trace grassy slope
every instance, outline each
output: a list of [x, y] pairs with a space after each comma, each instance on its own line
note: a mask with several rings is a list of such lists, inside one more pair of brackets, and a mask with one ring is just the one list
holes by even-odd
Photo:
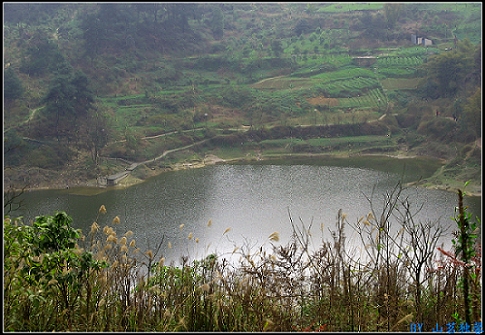
[[[110, 110], [113, 115], [113, 140], [122, 140], [124, 130], [128, 128], [139, 138], [199, 126], [212, 128], [212, 134], [221, 134], [220, 129], [250, 124], [247, 115], [240, 110], [220, 105], [214, 97], [230, 83], [241, 88], [247, 87], [271, 96], [300, 96], [310, 103], [307, 111], [299, 115], [283, 114], [277, 118], [261, 115], [261, 126], [284, 125], [348, 123], [363, 122], [377, 119], [393, 102], [389, 100], [388, 93], [394, 91], [413, 90], [420, 79], [416, 69], [426, 57], [425, 49], [400, 42], [352, 51], [379, 57], [374, 65], [359, 66], [349, 54], [349, 46], [344, 38], [335, 38], [343, 31], [351, 38], [359, 38], [359, 32], [340, 28], [344, 21], [350, 24], [356, 20], [351, 12], [356, 10], [374, 12], [381, 9], [383, 4], [325, 5], [317, 9], [315, 13], [305, 12], [304, 7], [293, 5], [294, 20], [288, 22], [288, 7], [281, 5], [268, 7], [260, 4], [256, 15], [245, 11], [236, 10], [233, 18], [227, 15], [228, 27], [223, 41], [211, 43], [237, 43], [248, 39], [251, 30], [243, 28], [260, 26], [264, 29], [278, 28], [285, 51], [283, 58], [294, 59], [297, 65], [295, 69], [283, 68], [258, 67], [252, 72], [239, 72], [225, 66], [207, 71], [204, 67], [197, 67], [198, 58], [182, 56], [161, 58], [154, 55], [137, 60], [137, 66], [130, 70], [126, 59], [122, 57], [101, 57], [93, 66], [79, 59], [78, 63], [87, 73], [101, 80], [92, 82], [95, 87], [104, 89], [97, 103], [100, 107]], [[134, 158], [147, 159], [168, 149], [183, 145], [200, 137], [180, 133], [174, 135], [152, 140], [141, 140], [139, 146], [139, 151]], [[290, 37], [290, 31], [298, 16], [313, 21], [320, 15], [324, 15], [322, 36], [327, 43], [322, 45], [318, 38], [312, 40], [310, 32], [299, 37]], [[268, 46], [259, 54], [248, 44], [232, 48], [232, 57], [242, 64], [254, 64], [270, 57]], [[47, 77], [28, 84], [39, 90], [28, 90], [28, 99], [33, 101], [45, 91]], [[170, 100], [182, 104], [178, 113], [172, 113], [146, 97]], [[112, 145], [105, 147], [102, 154], [106, 156], [115, 156], [123, 151], [123, 145]], [[179, 79], [160, 82], [158, 78], [172, 69]], [[204, 122], [193, 123], [194, 112], [207, 112], [209, 116]], [[14, 124], [19, 121], [18, 115], [28, 115], [26, 111], [6, 119], [6, 123]], [[457, 4], [455, 10], [463, 16], [474, 14]], [[184, 107], [184, 96], [194, 98], [194, 107]], [[101, 69], [108, 69], [113, 79], [107, 82]], [[439, 19], [441, 7], [429, 7]], [[328, 141], [315, 139], [308, 143], [308, 148], [314, 148], [316, 141], [323, 142]], [[284, 152], [289, 148], [283, 139], [279, 152]], [[367, 147], [366, 142], [363, 138], [350, 142], [360, 142], [360, 146]], [[249, 54], [242, 53], [245, 46], [251, 48]], [[101, 171], [114, 170], [105, 164]], [[13, 48], [11, 54], [19, 54], [20, 50]], [[76, 50], [75, 46], [69, 46], [68, 50]], [[178, 159], [184, 159], [184, 155], [177, 155]], [[236, 157], [235, 149], [231, 154]]]

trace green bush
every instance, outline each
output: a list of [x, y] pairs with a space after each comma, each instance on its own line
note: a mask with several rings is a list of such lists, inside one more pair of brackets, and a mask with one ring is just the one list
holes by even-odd
[[[460, 197], [459, 216], [455, 219], [461, 232], [454, 237], [456, 254], [438, 248], [448, 259], [436, 257], [436, 244], [444, 232], [440, 222], [414, 223], [408, 200], [399, 201], [402, 188], [398, 186], [386, 194], [386, 204], [381, 212], [371, 211], [352, 224], [347, 221], [345, 213], [340, 210], [330, 239], [321, 239], [313, 252], [309, 246], [313, 241], [309, 232], [310, 227], [302, 221], [297, 225], [290, 219], [293, 229], [292, 238], [286, 244], [278, 245], [279, 235], [276, 231], [267, 238], [272, 247], [265, 252], [263, 246], [254, 249], [248, 244], [239, 245], [232, 253], [240, 259], [233, 264], [215, 254], [189, 262], [188, 257], [182, 256], [180, 266], [165, 264], [165, 259], [157, 254], [166, 246], [163, 236], [156, 249], [139, 252], [130, 230], [119, 237], [111, 225], [103, 225], [100, 215], [106, 213], [106, 208], [101, 206], [87, 237], [71, 227], [72, 220], [65, 212], [57, 212], [52, 216], [38, 216], [32, 225], [24, 225], [20, 219], [4, 218], [4, 323], [6, 331], [258, 331], [402, 331], [409, 330], [409, 322], [423, 322], [423, 329], [432, 329], [437, 323], [452, 317], [456, 320], [465, 315], [468, 323], [479, 319], [481, 311], [479, 301], [481, 269], [475, 242], [477, 225], [470, 221]], [[350, 225], [367, 249], [369, 259], [354, 258], [355, 246], [348, 247], [345, 243], [345, 225]], [[388, 217], [395, 217], [399, 228], [393, 236]], [[303, 145], [294, 146], [296, 151], [320, 149]], [[185, 243], [199, 243], [191, 232]], [[112, 224], [120, 224], [120, 218], [114, 217]], [[464, 285], [456, 289], [459, 279]], [[470, 265], [468, 274], [463, 264]], [[427, 278], [424, 285], [420, 278]], [[411, 242], [416, 248], [408, 248]]]
[[448, 143], [455, 140], [455, 135], [456, 123], [452, 120], [442, 117], [436, 117], [436, 118], [426, 121], [420, 123], [417, 129], [417, 132], [422, 135], [427, 135], [432, 138], [443, 142]]
[[13, 100], [23, 97], [24, 89], [22, 83], [12, 67], [8, 67], [4, 72], [4, 98], [7, 100]]
[[[32, 225], [24, 225], [20, 219], [11, 220], [7, 218], [4, 222], [4, 239], [5, 243], [4, 254], [4, 279], [7, 284], [4, 291], [5, 295], [5, 306], [4, 313], [8, 316], [5, 320], [5, 329], [29, 331], [42, 330], [57, 330], [70, 327], [71, 323], [76, 316], [72, 314], [82, 297], [87, 298], [90, 293], [83, 290], [86, 285], [86, 281], [91, 274], [107, 267], [107, 263], [94, 260], [92, 253], [75, 247], [81, 236], [81, 232], [71, 227], [72, 219], [64, 212], [57, 212], [52, 216], [37, 216]], [[60, 309], [67, 319], [67, 324], [58, 324], [55, 319], [50, 317], [50, 313]]]

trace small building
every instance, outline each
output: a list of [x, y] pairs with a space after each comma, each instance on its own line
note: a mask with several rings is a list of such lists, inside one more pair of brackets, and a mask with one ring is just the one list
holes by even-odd
[[411, 41], [413, 44], [417, 44], [417, 36], [415, 34], [411, 34]]
[[413, 34], [411, 34], [411, 42], [416, 45], [419, 45], [428, 46], [432, 45], [432, 40], [422, 37], [418, 37], [417, 35]]
[[129, 171], [122, 171], [122, 172], [106, 177], [106, 182], [107, 186], [114, 186], [118, 184], [119, 182], [120, 181], [129, 175]]

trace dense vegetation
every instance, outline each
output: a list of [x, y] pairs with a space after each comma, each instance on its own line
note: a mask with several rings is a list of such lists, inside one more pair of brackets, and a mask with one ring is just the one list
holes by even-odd
[[[274, 126], [292, 127], [296, 133], [301, 126], [330, 127], [348, 124], [365, 128], [370, 121], [387, 130], [383, 135], [392, 135], [385, 151], [434, 156], [456, 163], [444, 168], [448, 174], [462, 182], [469, 180], [479, 184], [480, 149], [475, 142], [481, 135], [480, 119], [481, 73], [480, 4], [257, 4], [204, 4], [200, 3], [126, 4], [5, 4], [5, 81], [4, 136], [7, 188], [38, 187], [63, 179], [81, 184], [127, 166], [113, 164], [112, 157], [135, 162], [148, 160], [166, 151], [206, 139], [212, 139], [211, 144], [230, 141], [219, 137], [241, 136], [253, 151], [259, 149], [249, 134], [242, 134], [246, 129], [269, 130]], [[178, 160], [201, 159], [208, 153], [225, 155], [212, 145], [196, 146], [153, 166], [157, 170]], [[432, 46], [414, 45], [411, 41], [412, 34], [432, 40]], [[368, 134], [330, 131], [336, 136], [356, 137]], [[362, 145], [364, 152], [383, 152], [382, 147]], [[330, 147], [306, 145], [311, 151], [328, 152]], [[305, 152], [302, 146], [287, 150]], [[21, 172], [34, 168], [37, 174]], [[271, 139], [259, 136], [258, 141]], [[313, 137], [322, 136], [318, 130]]]
[[[169, 150], [197, 144], [149, 164], [149, 171], [163, 171], [174, 162], [197, 161], [209, 153], [225, 158], [317, 153], [356, 153], [415, 154], [442, 158], [447, 162], [431, 181], [440, 185], [442, 175], [461, 184], [468, 179], [481, 189], [481, 4], [463, 3], [331, 3], [118, 3], [12, 3], [4, 5], [4, 208], [7, 212], [22, 204], [21, 192], [27, 188], [83, 183], [125, 169], [128, 164], [152, 159]], [[457, 217], [458, 235], [449, 237], [455, 250], [446, 250], [436, 244], [443, 231], [440, 223], [415, 221], [408, 199], [402, 199], [400, 184], [387, 195], [382, 208], [376, 208], [375, 199], [369, 199], [372, 210], [357, 223], [351, 223], [339, 212], [332, 239], [318, 241], [316, 250], [309, 250], [308, 225], [293, 223], [294, 239], [287, 245], [277, 245], [278, 233], [269, 236], [270, 249], [255, 251], [244, 245], [232, 253], [241, 257], [235, 265], [217, 254], [179, 267], [164, 263], [162, 243], [157, 250], [138, 250], [130, 231], [120, 236], [103, 216], [107, 210], [102, 206], [87, 236], [72, 228], [70, 216], [63, 212], [37, 217], [34, 223], [23, 223], [21, 218], [4, 217], [4, 328], [13, 331], [169, 331], [188, 330], [229, 331], [408, 331], [411, 323], [422, 323], [424, 331], [453, 322], [478, 327], [481, 313], [481, 259], [476, 237], [477, 222], [466, 213], [460, 191]], [[345, 243], [344, 225], [351, 226], [360, 237], [367, 256], [359, 259]], [[429, 47], [411, 43], [411, 34], [434, 41]], [[397, 217], [402, 229], [394, 236], [389, 227], [389, 217]]]
[[[418, 324], [425, 332], [440, 327], [446, 331], [465, 329], [481, 332], [481, 260], [476, 231], [481, 222], [473, 219], [463, 206], [463, 192], [459, 192], [458, 210], [456, 214], [457, 234], [452, 239], [455, 251], [436, 245], [446, 230], [442, 222], [415, 222], [412, 202], [401, 195], [402, 187], [398, 185], [385, 196], [382, 208], [376, 207], [377, 197], [370, 197], [371, 211], [354, 223], [348, 221], [345, 213], [339, 211], [330, 239], [315, 240], [309, 235], [310, 225], [291, 221], [294, 232], [292, 239], [285, 245], [278, 244], [279, 237], [276, 231], [268, 237], [269, 246], [240, 245], [231, 254], [211, 255], [191, 262], [183, 255], [181, 265], [165, 264], [164, 251], [169, 246], [162, 239], [155, 250], [138, 250], [132, 231], [119, 236], [113, 227], [121, 221], [115, 216], [111, 222], [103, 218], [108, 210], [102, 205], [88, 235], [71, 227], [71, 218], [62, 211], [50, 216], [38, 216], [32, 225], [22, 223], [21, 219], [4, 218], [4, 326], [7, 331], [326, 331], [408, 331]], [[350, 225], [358, 234], [362, 242], [351, 246], [346, 244], [345, 225]], [[398, 218], [399, 229], [391, 229], [392, 216]], [[186, 243], [198, 243], [190, 233]]]

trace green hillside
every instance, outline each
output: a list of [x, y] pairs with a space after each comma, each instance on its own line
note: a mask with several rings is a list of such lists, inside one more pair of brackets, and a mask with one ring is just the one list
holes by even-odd
[[[124, 168], [121, 163], [113, 163], [113, 157], [132, 162], [150, 160], [166, 151], [202, 141], [206, 143], [170, 156], [153, 168], [160, 169], [178, 161], [196, 160], [217, 149], [219, 143], [231, 143], [233, 137], [254, 143], [255, 132], [259, 131], [258, 141], [272, 140], [280, 135], [273, 127], [342, 127], [340, 136], [357, 136], [348, 129], [371, 122], [382, 131], [358, 136], [392, 134], [392, 151], [421, 155], [426, 154], [480, 169], [481, 148], [474, 144], [481, 136], [481, 106], [476, 102], [481, 93], [481, 4], [389, 4], [377, 3], [337, 4], [315, 3], [237, 3], [61, 4], [12, 4], [4, 4], [4, 72], [5, 76], [4, 135], [6, 185], [38, 187], [66, 177], [81, 184]], [[36, 168], [39, 176], [27, 182], [17, 171]], [[432, 41], [430, 46], [415, 45], [411, 40], [412, 34]], [[312, 136], [318, 138], [323, 135], [316, 130]], [[362, 137], [363, 149], [368, 141]]]

